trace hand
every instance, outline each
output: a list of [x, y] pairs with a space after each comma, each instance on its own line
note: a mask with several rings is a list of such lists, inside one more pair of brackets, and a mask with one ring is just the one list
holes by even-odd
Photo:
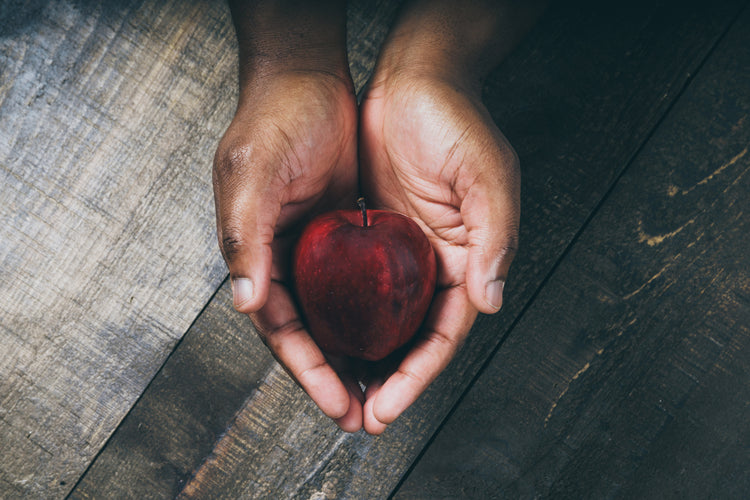
[[289, 290], [290, 272], [288, 264], [291, 247], [310, 215], [349, 205], [356, 199], [357, 172], [356, 143], [357, 111], [351, 80], [327, 73], [283, 71], [249, 79], [243, 86], [237, 113], [219, 145], [214, 161], [214, 186], [219, 244], [230, 271], [235, 309], [249, 314], [260, 335], [277, 358], [317, 404], [326, 415], [335, 419], [348, 431], [361, 428], [361, 389], [350, 381], [351, 395], [305, 330]]
[[432, 243], [438, 261], [438, 289], [419, 338], [395, 371], [387, 379], [368, 383], [364, 410], [364, 426], [367, 433], [378, 434], [412, 404], [449, 362], [467, 335], [478, 313], [495, 313], [501, 308], [503, 286], [517, 247], [520, 204], [520, 177], [518, 160], [513, 150], [492, 120], [473, 87], [460, 79], [421, 70], [414, 72], [381, 70], [371, 83], [361, 107], [360, 140], [362, 185], [372, 206], [403, 212], [419, 223]]
[[236, 114], [217, 150], [214, 163], [214, 186], [219, 243], [230, 272], [235, 308], [250, 315], [260, 335], [276, 358], [322, 410], [345, 430], [355, 431], [361, 428], [363, 395], [357, 383], [349, 377], [339, 378], [304, 328], [289, 289], [291, 248], [308, 219], [317, 213], [350, 205], [357, 195], [357, 107], [346, 55], [346, 0], [323, 0], [316, 2], [297, 0], [229, 0], [239, 46], [239, 101]]
[[407, 214], [420, 224], [435, 248], [438, 266], [438, 288], [420, 334], [413, 346], [387, 377], [368, 381], [363, 419], [365, 431], [377, 435], [409, 407], [448, 364], [467, 335], [478, 313], [496, 313], [501, 307], [504, 282], [517, 248], [520, 210], [520, 176], [517, 156], [481, 102], [481, 81], [506, 56], [543, 10], [545, 1], [475, 0], [459, 3], [448, 0], [413, 0], [407, 2], [384, 44], [360, 109], [360, 174], [365, 192], [374, 208], [387, 208]]

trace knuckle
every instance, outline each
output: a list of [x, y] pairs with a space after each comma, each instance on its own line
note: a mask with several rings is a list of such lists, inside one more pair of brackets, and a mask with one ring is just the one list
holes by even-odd
[[497, 181], [503, 186], [507, 186], [516, 191], [520, 189], [521, 171], [520, 159], [516, 151], [510, 144], [506, 144], [500, 151], [495, 164], [495, 173]]
[[512, 260], [515, 256], [519, 247], [519, 243], [518, 234], [519, 233], [515, 232], [508, 236], [502, 243], [496, 252], [500, 260]]
[[508, 145], [506, 152], [505, 161], [509, 168], [515, 171], [520, 172], [520, 159], [516, 151], [512, 146]]
[[222, 228], [221, 241], [220, 239], [221, 248], [226, 260], [230, 260], [235, 256], [244, 252], [248, 245], [245, 236], [239, 227], [232, 225]]
[[300, 318], [296, 316], [280, 324], [269, 324], [265, 325], [259, 329], [259, 333], [265, 338], [267, 342], [272, 342], [276, 345], [282, 345], [293, 337], [304, 331], [304, 326]]
[[214, 159], [214, 174], [219, 182], [241, 174], [247, 169], [251, 162], [252, 156], [252, 147], [242, 144], [226, 144], [222, 143], [217, 150]]
[[514, 226], [507, 232], [505, 237], [501, 244], [500, 249], [500, 253], [515, 253], [518, 249], [520, 244], [518, 227]]
[[503, 162], [504, 166], [502, 175], [504, 184], [514, 187], [512, 188], [517, 191], [520, 190], [521, 175], [520, 160], [517, 154], [513, 148], [509, 147], [507, 151]]
[[320, 359], [316, 360], [310, 365], [305, 367], [292, 370], [292, 373], [296, 379], [300, 384], [304, 385], [317, 373], [319, 373], [327, 369], [328, 364], [324, 357]]
[[429, 377], [426, 377], [422, 374], [412, 369], [407, 367], [398, 369], [398, 372], [402, 374], [405, 378], [411, 381], [419, 387], [423, 388], [428, 386], [430, 382]]
[[502, 236], [502, 238], [497, 240], [493, 243], [488, 244], [479, 250], [480, 257], [485, 264], [490, 266], [490, 269], [494, 269], [495, 275], [502, 269], [506, 269], [514, 259], [518, 251], [519, 247], [518, 232], [510, 231]]
[[452, 358], [459, 348], [461, 344], [461, 340], [450, 335], [437, 330], [433, 330], [430, 335], [427, 341], [431, 347], [431, 351], [436, 360], [437, 361], [442, 363], [441, 360], [447, 358]]

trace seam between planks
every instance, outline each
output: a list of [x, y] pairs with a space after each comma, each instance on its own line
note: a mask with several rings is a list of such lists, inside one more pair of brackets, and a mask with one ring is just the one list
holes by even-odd
[[134, 401], [130, 408], [122, 417], [118, 424], [104, 443], [97, 452], [73, 485], [65, 498], [69, 499], [79, 486], [83, 479], [99, 458], [102, 453], [107, 449], [111, 441], [125, 421], [147, 392], [154, 382], [161, 374], [168, 362], [176, 352], [190, 330], [201, 317], [212, 302], [218, 293], [229, 279], [229, 272], [225, 276], [204, 304], [175, 344], [169, 354], [144, 388], [138, 397]]

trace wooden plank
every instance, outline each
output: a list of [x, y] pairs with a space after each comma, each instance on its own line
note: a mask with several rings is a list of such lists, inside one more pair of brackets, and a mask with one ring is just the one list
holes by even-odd
[[183, 1], [161, 2], [148, 1], [85, 3], [64, 0], [55, 2], [11, 2], [0, 7], [0, 268], [0, 441], [4, 456], [0, 468], [0, 498], [56, 498], [70, 490], [158, 370], [163, 361], [226, 276], [226, 269], [216, 249], [210, 178], [211, 159], [216, 144], [234, 110], [235, 90], [231, 85], [236, 58], [227, 14], [222, 6]]
[[745, 11], [664, 120], [526, 313], [397, 492], [395, 498], [453, 498], [492, 495], [512, 498], [747, 498], [750, 487], [750, 256], [750, 86], [750, 8]]
[[[257, 390], [266, 391], [270, 381], [282, 378], [271, 355], [256, 335], [249, 319], [234, 312], [229, 284], [224, 283], [144, 394], [142, 399], [125, 419], [71, 494], [69, 498], [111, 498], [120, 496], [125, 490], [131, 498], [174, 498], [191, 474], [210, 453], [218, 437], [226, 431], [228, 423], [250, 394]], [[361, 90], [374, 65], [376, 56], [399, 2], [360, 2], [349, 3], [348, 30], [348, 48], [355, 87]], [[283, 411], [293, 404], [298, 407], [307, 397], [288, 381], [282, 385], [272, 384], [282, 398], [288, 391], [292, 400], [275, 407]], [[307, 407], [306, 412], [315, 415], [315, 407]], [[274, 422], [270, 415], [263, 415], [267, 422]]]
[[226, 282], [185, 336], [178, 349], [170, 358], [148, 388], [141, 400], [127, 416], [72, 493], [69, 498], [116, 498], [126, 492], [130, 498], [174, 498], [194, 470], [210, 453], [217, 439], [248, 395], [261, 386], [276, 362], [258, 339], [248, 317], [233, 313], [231, 291]]
[[[481, 317], [459, 356], [423, 397], [378, 439], [364, 434], [343, 435], [328, 421], [278, 367], [273, 368], [245, 402], [209, 457], [183, 492], [184, 498], [281, 497], [337, 496], [344, 498], [376, 498], [388, 495], [526, 304], [534, 296], [551, 269], [633, 155], [643, 143], [736, 13], [738, 5], [705, 6], [697, 10], [675, 9], [673, 4], [631, 5], [615, 13], [600, 5], [558, 7], [550, 11], [526, 41], [489, 81], [485, 98], [493, 115], [521, 155], [524, 173], [522, 248], [508, 286], [508, 306], [498, 317]], [[108, 463], [109, 477], [122, 474], [121, 489], [140, 476], [128, 473], [138, 459], [137, 444], [124, 438], [120, 443], [122, 456]], [[180, 446], [181, 427], [163, 439], [172, 446]], [[229, 296], [224, 291], [214, 299], [225, 303], [208, 306], [229, 309]], [[161, 413], [139, 413], [142, 422], [155, 422]], [[211, 377], [211, 361], [194, 360]], [[145, 394], [139, 406], [158, 394]], [[186, 392], [192, 387], [174, 380]], [[181, 344], [173, 356], [180, 356]]]

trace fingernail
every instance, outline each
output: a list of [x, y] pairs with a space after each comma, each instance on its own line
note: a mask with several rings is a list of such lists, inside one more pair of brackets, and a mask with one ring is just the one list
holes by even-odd
[[245, 303], [253, 298], [254, 294], [254, 288], [252, 280], [248, 278], [238, 278], [232, 279], [231, 283], [233, 295], [234, 308], [239, 308]]
[[485, 301], [494, 309], [499, 310], [502, 305], [502, 300], [504, 285], [504, 280], [494, 280], [488, 282], [486, 286], [485, 295]]

